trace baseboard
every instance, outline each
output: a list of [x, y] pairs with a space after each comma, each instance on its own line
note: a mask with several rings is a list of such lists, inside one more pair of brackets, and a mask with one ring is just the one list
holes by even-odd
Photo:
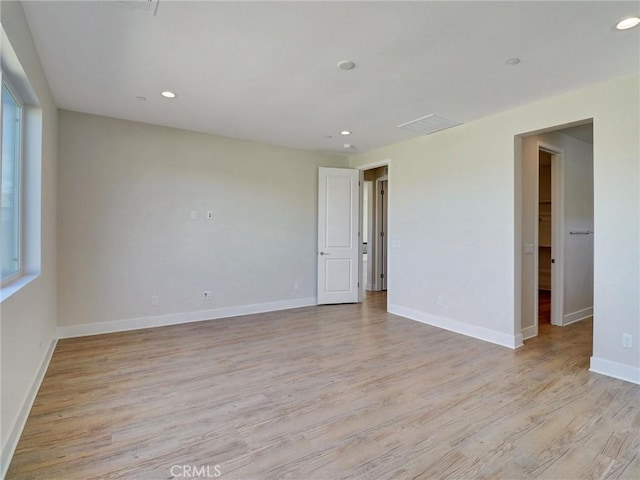
[[589, 318], [593, 316], [593, 306], [586, 308], [563, 316], [563, 327], [573, 323]]
[[536, 325], [533, 325], [533, 326], [522, 329], [522, 336], [524, 340], [535, 337], [538, 335], [538, 329]]
[[513, 338], [513, 347], [509, 347], [509, 348], [516, 349], [521, 347], [524, 346], [523, 339], [524, 341], [524, 338], [522, 334], [516, 334]]
[[640, 367], [631, 366], [611, 361], [596, 357], [591, 357], [590, 362], [590, 371], [596, 373], [604, 375], [629, 382], [640, 385]]
[[65, 326], [58, 327], [58, 338], [69, 338], [100, 334], [157, 327], [202, 321], [275, 311], [317, 305], [317, 297], [306, 298], [224, 308], [191, 312], [117, 320], [106, 322]]
[[19, 440], [21, 436], [34, 402], [49, 365], [57, 344], [57, 338], [53, 338], [45, 355], [29, 390], [24, 400], [17, 418], [9, 434], [5, 445], [1, 452], [0, 467], [0, 479], [4, 479]]
[[522, 335], [510, 335], [493, 330], [431, 314], [407, 308], [399, 305], [389, 304], [387, 308], [390, 313], [423, 323], [492, 343], [513, 349], [522, 346]]

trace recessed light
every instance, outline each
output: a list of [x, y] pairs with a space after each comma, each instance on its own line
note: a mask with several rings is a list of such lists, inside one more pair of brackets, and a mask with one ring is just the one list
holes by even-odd
[[352, 61], [342, 60], [344, 61], [341, 61], [337, 64], [338, 68], [342, 69], [343, 70], [351, 70], [355, 68], [356, 64]]
[[173, 92], [169, 91], [165, 91], [161, 92], [161, 95], [166, 98], [170, 98], [171, 99], [176, 98], [177, 95]]
[[514, 58], [507, 59], [505, 63], [508, 65], [513, 66], [518, 64], [522, 61], [518, 58]]
[[339, 133], [344, 136], [351, 135], [352, 132], [347, 130], [344, 130]]
[[353, 149], [355, 148], [352, 144], [346, 143], [343, 146], [344, 149]]
[[640, 17], [636, 16], [632, 16], [634, 17], [628, 17], [620, 21], [616, 24], [616, 29], [621, 30], [627, 30], [632, 28], [640, 24]]

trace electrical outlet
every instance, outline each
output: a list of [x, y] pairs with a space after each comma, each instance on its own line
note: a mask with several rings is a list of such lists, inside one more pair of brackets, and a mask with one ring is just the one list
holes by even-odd
[[632, 335], [628, 334], [623, 334], [622, 339], [622, 346], [626, 348], [632, 348]]
[[151, 305], [153, 306], [157, 306], [158, 304], [158, 296], [152, 296], [151, 299]]
[[437, 305], [442, 306], [443, 306], [444, 303], [443, 298], [442, 296], [438, 296], [437, 299]]
[[295, 282], [294, 285], [294, 290], [299, 290], [299, 282]]
[[203, 294], [203, 298], [206, 299], [210, 299], [212, 298], [212, 294], [211, 291], [204, 291]]

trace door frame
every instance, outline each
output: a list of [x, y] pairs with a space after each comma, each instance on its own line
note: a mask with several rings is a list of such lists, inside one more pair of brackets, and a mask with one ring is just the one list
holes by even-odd
[[[391, 181], [391, 160], [388, 159], [383, 160], [363, 165], [356, 167], [360, 172], [359, 180], [360, 184], [359, 225], [360, 232], [362, 232], [363, 224], [363, 216], [366, 212], [363, 213], [364, 178], [364, 171], [374, 169], [380, 167], [387, 167], [387, 180], [389, 185]], [[391, 197], [387, 195], [387, 228], [391, 221], [391, 206]], [[363, 270], [362, 249], [362, 241], [360, 241], [359, 270], [360, 279], [362, 279]], [[364, 296], [365, 282], [361, 281], [359, 289], [359, 302], [362, 302]], [[389, 260], [389, 256], [387, 254], [387, 273], [388, 273], [390, 261]], [[387, 290], [389, 290], [390, 285], [389, 278], [387, 278]], [[368, 245], [369, 251], [376, 246]], [[371, 243], [372, 238], [368, 238], [368, 242]], [[373, 288], [377, 288], [377, 279], [376, 284]], [[386, 243], [389, 244], [388, 238]], [[373, 242], [377, 245], [378, 242]], [[374, 194], [374, 200], [376, 197]]]

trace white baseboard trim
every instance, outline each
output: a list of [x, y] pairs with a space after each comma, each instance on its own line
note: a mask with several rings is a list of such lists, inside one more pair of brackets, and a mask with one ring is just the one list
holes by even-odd
[[141, 329], [195, 322], [253, 314], [311, 306], [317, 304], [317, 297], [309, 297], [300, 299], [288, 300], [257, 304], [181, 313], [117, 320], [106, 322], [65, 326], [58, 327], [58, 338], [69, 338]]
[[482, 327], [415, 310], [398, 305], [393, 304], [389, 304], [387, 308], [390, 313], [433, 326], [499, 345], [513, 349], [522, 346], [522, 335], [510, 335]]
[[573, 323], [589, 318], [593, 316], [593, 306], [586, 308], [563, 316], [563, 327]]
[[49, 365], [57, 344], [57, 338], [53, 338], [51, 341], [34, 379], [24, 399], [18, 416], [8, 436], [6, 443], [2, 449], [0, 463], [0, 479], [4, 479], [21, 435], [36, 397]]
[[535, 337], [538, 335], [538, 330], [537, 325], [533, 325], [533, 326], [522, 329], [522, 336], [524, 340]]
[[604, 375], [629, 382], [640, 385], [640, 367], [636, 367], [615, 362], [592, 356], [590, 360], [590, 371], [596, 373]]
[[511, 348], [516, 349], [521, 347], [524, 346], [523, 340], [524, 340], [523, 336], [522, 334], [518, 334], [514, 336], [514, 340], [513, 342], [514, 346], [512, 347], [508, 347]]

